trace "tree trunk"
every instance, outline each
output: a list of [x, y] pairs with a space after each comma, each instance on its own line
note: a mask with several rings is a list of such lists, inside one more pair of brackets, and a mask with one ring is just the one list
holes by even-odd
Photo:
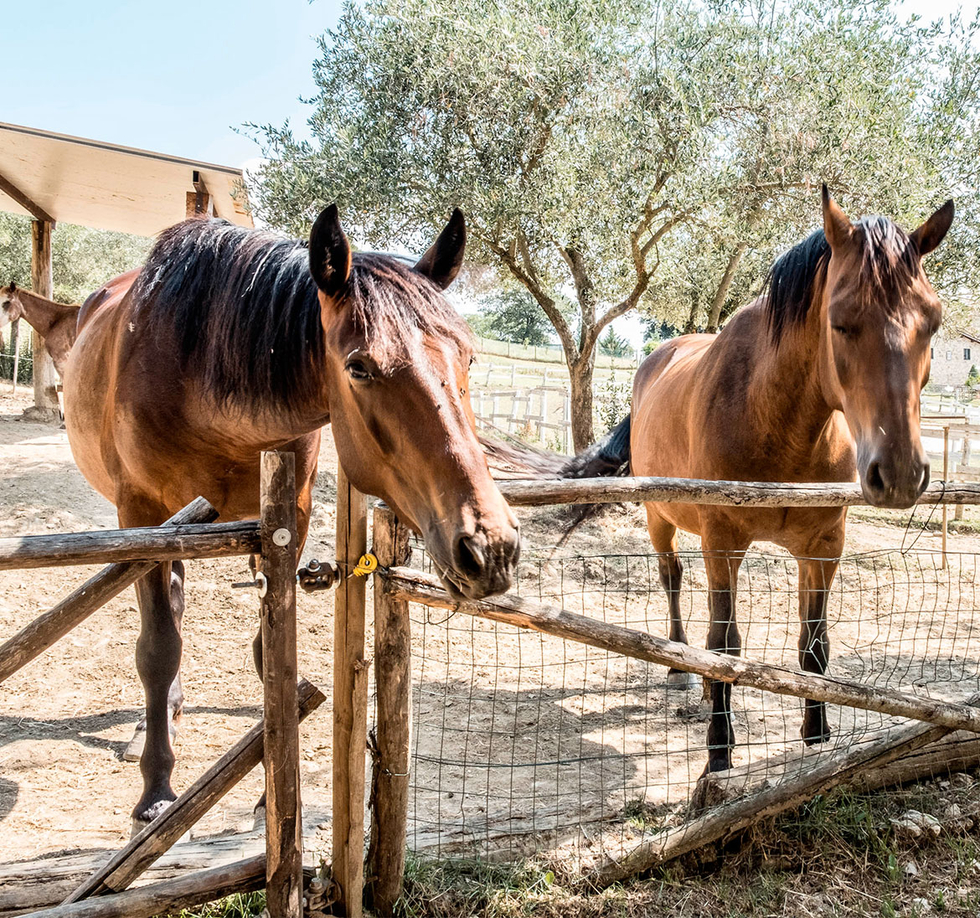
[[572, 436], [574, 449], [577, 454], [593, 443], [593, 380], [595, 357], [594, 348], [588, 355], [582, 356], [574, 363], [569, 362]]
[[691, 303], [688, 318], [683, 328], [683, 334], [693, 334], [697, 332], [697, 321], [699, 312], [700, 302], [698, 295], [692, 291], [690, 299]]
[[721, 313], [736, 271], [746, 251], [748, 245], [744, 242], [740, 242], [730, 258], [715, 294], [709, 316], [706, 332], [711, 333], [717, 332], [720, 322]]

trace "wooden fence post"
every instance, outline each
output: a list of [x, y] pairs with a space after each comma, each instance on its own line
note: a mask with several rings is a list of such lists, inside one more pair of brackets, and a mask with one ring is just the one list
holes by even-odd
[[295, 454], [269, 451], [261, 455], [261, 520], [262, 552], [260, 570], [265, 579], [260, 588], [265, 735], [266, 813], [266, 870], [267, 908], [272, 918], [303, 918], [302, 829], [300, 790], [297, 688], [296, 581], [297, 551], [295, 465]]
[[[391, 915], [402, 891], [405, 862], [409, 781], [411, 678], [411, 628], [408, 602], [392, 598], [384, 591], [382, 577], [376, 573], [374, 587], [376, 718], [376, 747], [373, 764], [371, 798], [372, 817], [368, 859], [370, 907], [379, 915]], [[406, 564], [411, 554], [408, 531], [387, 507], [379, 506], [373, 511], [373, 552], [380, 568]]]
[[333, 775], [333, 877], [339, 888], [338, 904], [347, 918], [361, 918], [363, 906], [364, 818], [368, 664], [364, 658], [366, 578], [350, 576], [359, 559], [366, 551], [366, 498], [351, 485], [342, 469], [337, 470], [337, 558], [343, 577], [336, 593], [334, 640]]

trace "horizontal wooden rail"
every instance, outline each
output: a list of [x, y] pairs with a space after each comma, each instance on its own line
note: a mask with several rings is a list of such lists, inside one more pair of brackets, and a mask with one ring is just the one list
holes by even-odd
[[[131, 561], [112, 564], [102, 569], [54, 607], [34, 620], [0, 646], [0, 682], [2, 682], [71, 631], [89, 616], [161, 562], [155, 561]], [[206, 523], [216, 519], [218, 512], [207, 500], [199, 497], [163, 525], [176, 526], [187, 523]]]
[[146, 918], [192, 908], [227, 896], [259, 890], [265, 885], [265, 854], [192, 874], [105, 896], [55, 906], [31, 913], [31, 918]]
[[[498, 482], [499, 490], [507, 501], [513, 506], [537, 506], [559, 504], [608, 503], [652, 501], [751, 507], [822, 507], [868, 505], [857, 483], [789, 483], [714, 481], [695, 479], [647, 477], [526, 480], [503, 480]], [[980, 484], [933, 481], [918, 500], [918, 504], [980, 504]]]
[[385, 576], [385, 592], [393, 598], [420, 602], [433, 607], [456, 611], [586, 644], [627, 656], [701, 675], [710, 679], [787, 695], [914, 719], [940, 726], [980, 733], [980, 710], [967, 705], [924, 698], [905, 692], [874, 688], [831, 676], [810, 674], [693, 647], [654, 636], [648, 633], [603, 622], [510, 594], [478, 601], [458, 601], [451, 598], [435, 578], [410, 568], [392, 567]]
[[209, 558], [257, 553], [262, 549], [258, 521], [249, 521], [182, 525], [30, 536], [0, 539], [0, 570], [5, 570], [149, 560], [157, 561], [190, 558]]

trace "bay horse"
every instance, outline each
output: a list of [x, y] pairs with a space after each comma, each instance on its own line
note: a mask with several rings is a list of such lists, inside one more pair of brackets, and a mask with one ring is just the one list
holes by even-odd
[[[421, 532], [443, 582], [455, 597], [478, 598], [508, 589], [519, 554], [519, 525], [491, 478], [475, 429], [468, 391], [472, 344], [466, 325], [441, 294], [461, 269], [466, 225], [460, 210], [414, 267], [387, 255], [353, 254], [333, 204], [318, 216], [307, 243], [208, 219], [191, 219], [162, 232], [143, 267], [110, 281], [84, 302], [64, 381], [67, 433], [77, 465], [93, 487], [115, 504], [121, 527], [157, 525], [200, 494], [228, 521], [258, 516], [260, 452], [269, 449], [292, 451], [296, 457], [300, 551], [307, 535], [323, 424], [331, 423], [340, 463], [355, 488], [382, 498], [405, 523]], [[134, 828], [142, 827], [173, 802], [171, 725], [183, 706], [179, 677], [184, 566], [176, 561], [163, 564], [136, 584], [142, 623], [135, 656], [146, 699], [142, 794], [133, 812]], [[261, 676], [261, 646], [256, 638], [256, 661]]]
[[43, 340], [45, 349], [51, 357], [57, 372], [63, 378], [69, 352], [75, 340], [77, 323], [80, 307], [75, 305], [62, 304], [21, 288], [12, 283], [6, 287], [0, 288], [0, 331], [9, 324], [23, 317]]
[[[823, 187], [823, 227], [780, 258], [771, 269], [762, 297], [736, 313], [718, 335], [686, 335], [661, 344], [641, 365], [634, 380], [631, 414], [608, 436], [571, 462], [566, 476], [615, 475], [625, 464], [633, 475], [723, 480], [847, 482], [859, 478], [866, 501], [877, 507], [910, 508], [928, 484], [930, 467], [920, 439], [920, 392], [930, 373], [930, 340], [940, 326], [941, 305], [921, 266], [921, 258], [938, 246], [951, 226], [955, 208], [950, 200], [910, 235], [888, 219], [874, 215], [852, 223]], [[687, 642], [680, 614], [682, 567], [677, 551], [677, 528], [700, 535], [709, 590], [708, 649], [738, 655], [742, 646], [735, 614], [737, 575], [746, 550], [756, 540], [773, 541], [793, 554], [799, 565], [800, 665], [805, 672], [824, 674], [829, 656], [826, 614], [830, 588], [844, 545], [846, 508], [749, 508], [646, 502], [649, 535], [658, 557], [660, 579], [668, 598], [671, 640]], [[706, 773], [730, 769], [734, 741], [730, 684], [712, 681], [706, 687], [711, 699]], [[831, 738], [823, 702], [805, 701], [802, 737], [808, 746]], [[688, 686], [689, 674], [670, 671], [667, 684]]]

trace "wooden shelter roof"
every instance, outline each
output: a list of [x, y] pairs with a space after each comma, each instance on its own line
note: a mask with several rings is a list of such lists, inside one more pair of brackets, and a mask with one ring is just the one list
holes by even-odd
[[253, 226], [241, 180], [242, 170], [123, 146], [0, 122], [0, 210], [32, 216], [38, 219], [150, 236], [185, 218], [186, 196], [188, 192], [207, 191], [216, 215], [243, 226]]

